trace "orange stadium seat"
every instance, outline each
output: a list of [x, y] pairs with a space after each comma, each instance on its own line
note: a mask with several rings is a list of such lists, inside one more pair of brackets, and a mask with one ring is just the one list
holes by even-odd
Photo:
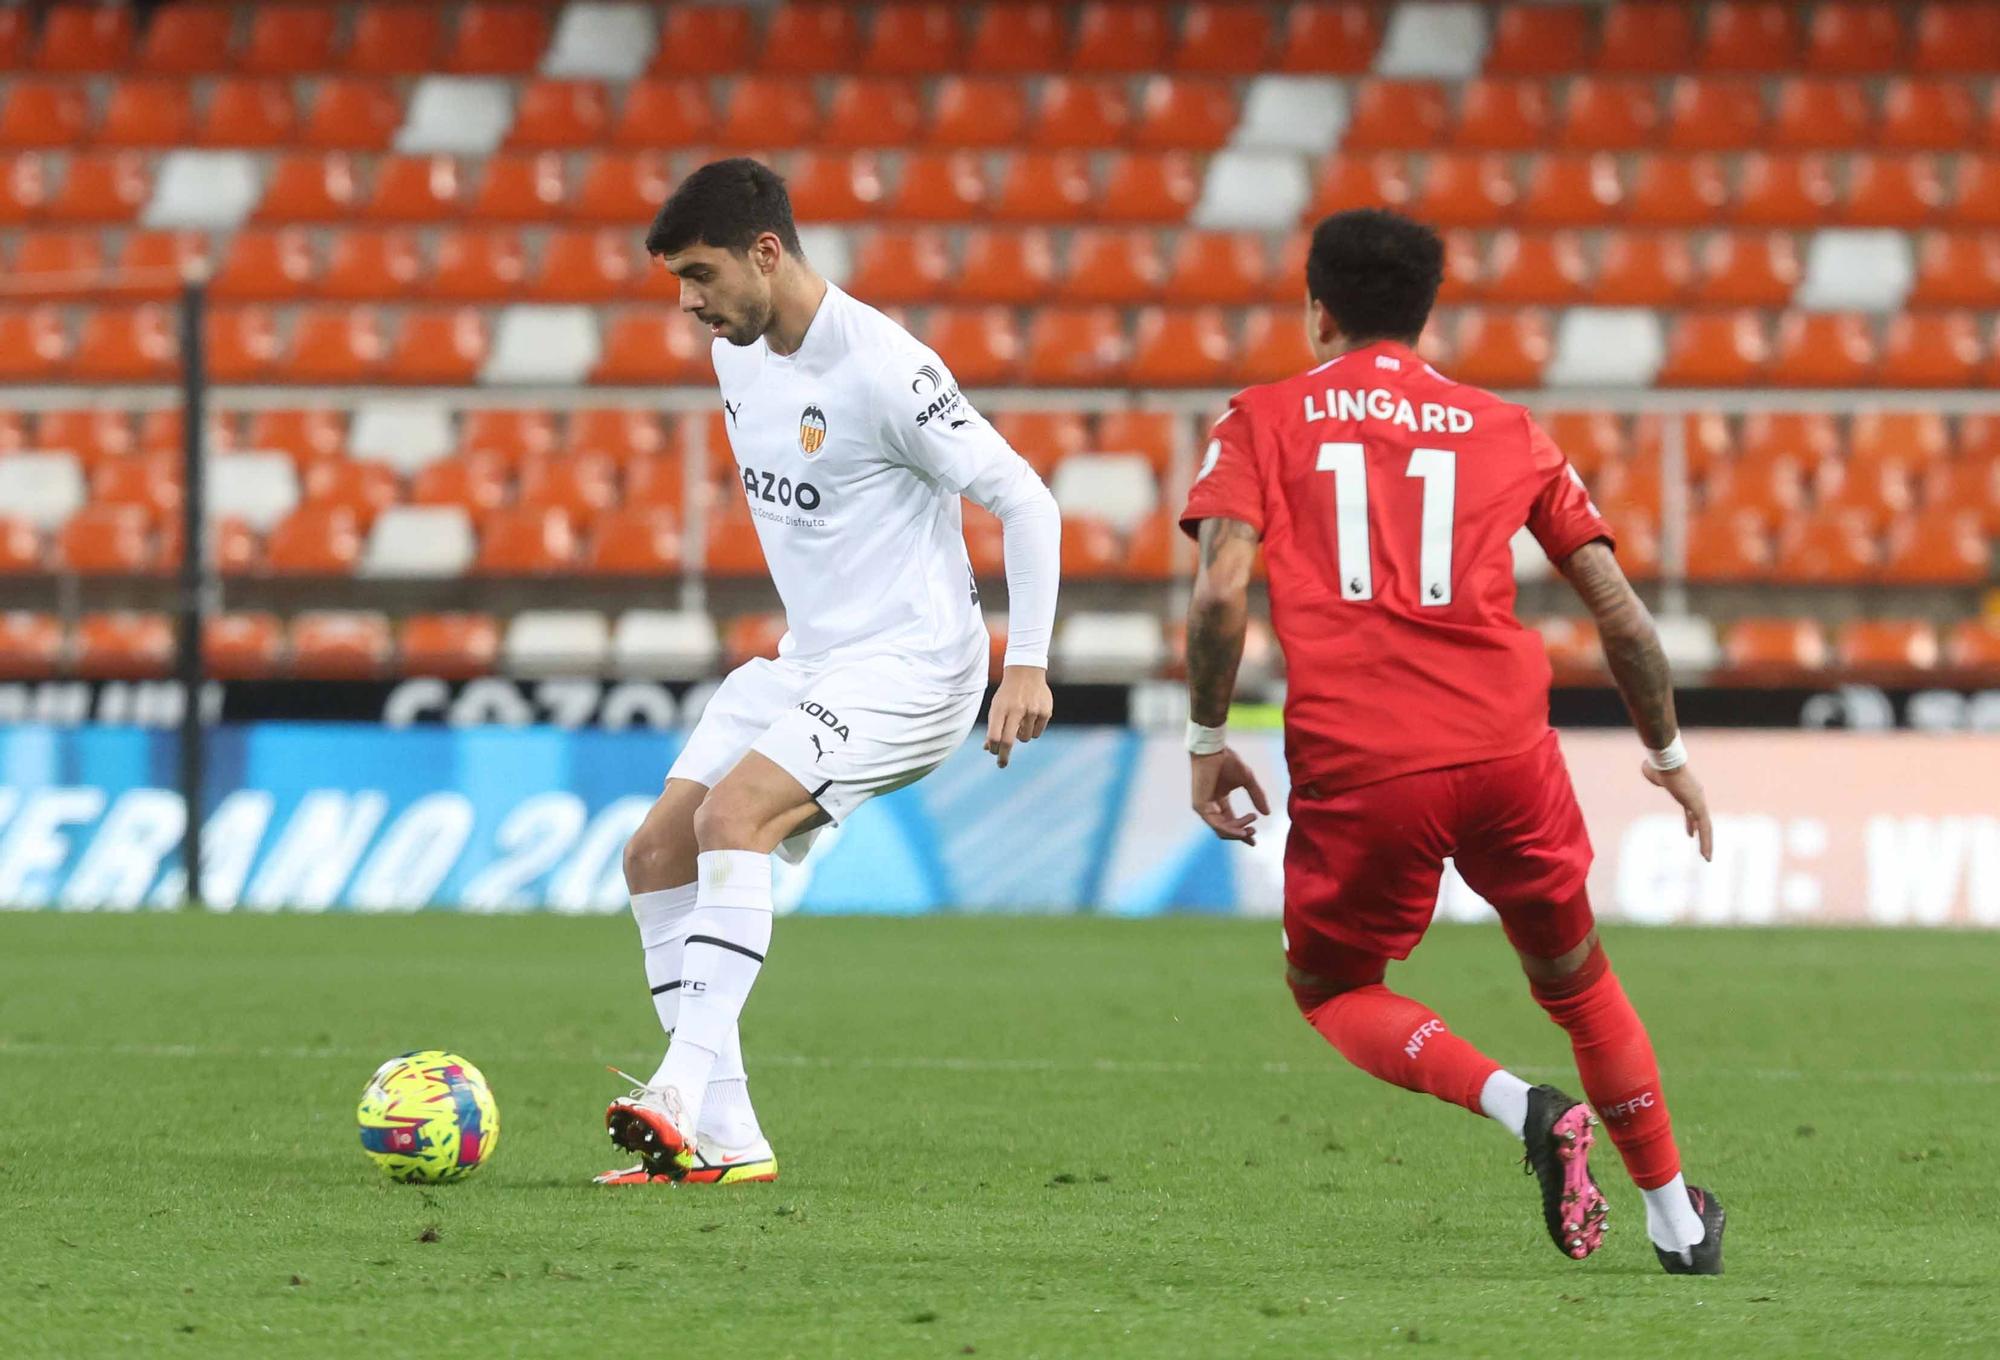
[[484, 522], [474, 570], [480, 574], [503, 576], [551, 576], [571, 568], [577, 556], [577, 536], [568, 516], [558, 508], [525, 506], [493, 512]]
[[32, 307], [0, 309], [0, 377], [26, 381], [45, 381], [52, 378], [68, 364], [72, 351], [72, 344], [59, 309], [45, 305]]
[[1787, 227], [1814, 227], [1826, 219], [1837, 200], [1829, 162], [1825, 155], [1756, 154], [1743, 157], [1733, 217], [1742, 224]]
[[1492, 311], [1474, 308], [1461, 311], [1453, 340], [1455, 379], [1482, 387], [1537, 387], [1551, 351], [1551, 324], [1547, 313], [1534, 309]]
[[585, 158], [582, 179], [572, 199], [572, 217], [578, 220], [620, 225], [629, 229], [634, 221], [650, 221], [666, 197], [671, 180], [669, 163], [662, 154], [599, 153]]
[[475, 408], [464, 413], [457, 450], [463, 454], [480, 454], [497, 458], [509, 469], [518, 468], [524, 459], [545, 457], [556, 452], [560, 441], [554, 412], [543, 409]]
[[0, 69], [12, 71], [28, 67], [32, 55], [35, 37], [33, 24], [34, 16], [22, 7], [11, 7], [0, 14]]
[[1443, 226], [1496, 227], [1510, 218], [1521, 195], [1509, 157], [1495, 153], [1443, 153], [1429, 157], [1422, 188], [1414, 206], [1419, 216]]
[[924, 305], [946, 294], [952, 273], [948, 240], [942, 232], [926, 228], [908, 229], [880, 228], [857, 234], [853, 270], [845, 285], [853, 294], [877, 305], [902, 304]]
[[1186, 541], [1175, 520], [1163, 513], [1154, 513], [1135, 526], [1126, 544], [1122, 574], [1132, 579], [1150, 581], [1165, 581], [1173, 576], [1176, 562], [1184, 552], [1183, 545]]
[[657, 577], [677, 573], [681, 567], [679, 532], [680, 517], [675, 510], [649, 505], [623, 505], [598, 512], [590, 522], [590, 537], [583, 561], [584, 569], [600, 574]]
[[[953, 74], [942, 79], [936, 88], [931, 120], [925, 136], [929, 144], [950, 147], [1003, 147], [1017, 144], [1024, 138], [1028, 120], [1028, 105], [1023, 81]], [[989, 5], [988, 12], [1002, 7]]]
[[298, 140], [299, 119], [289, 86], [281, 80], [230, 78], [215, 82], [195, 136], [197, 144], [214, 147], [271, 148], [289, 146]]
[[1986, 227], [2000, 226], [2000, 156], [1965, 154], [1956, 157], [1956, 182], [1954, 198], [1948, 212], [1948, 220], [1963, 226]]
[[[172, 406], [147, 411], [141, 420], [137, 440], [139, 450], [146, 454], [164, 453], [173, 455], [166, 475], [178, 478], [179, 459], [185, 445], [185, 425], [181, 410]], [[206, 423], [205, 446], [210, 453], [237, 451], [243, 447], [234, 412], [209, 411]]]
[[1739, 442], [1739, 452], [1744, 461], [1761, 461], [1782, 458], [1796, 459], [1817, 474], [1841, 456], [1842, 442], [1839, 427], [1832, 417], [1824, 412], [1758, 411], [1745, 416]]
[[769, 573], [753, 521], [741, 496], [732, 495], [709, 509], [705, 524], [705, 565], [711, 574], [731, 578], [763, 578]]
[[824, 145], [840, 147], [896, 146], [916, 141], [924, 116], [920, 86], [914, 81], [895, 78], [844, 78], [835, 82], [827, 116], [819, 124], [816, 140]]
[[1224, 145], [1239, 121], [1235, 97], [1227, 81], [1156, 76], [1144, 82], [1132, 142], [1141, 148], [1214, 150]]
[[1986, 73], [2000, 67], [2000, 13], [1984, 5], [1959, 3], [1955, 0], [1932, 0], [1919, 8], [1910, 60], [1913, 70], [1961, 74]]
[[1043, 82], [1030, 125], [1028, 139], [1031, 145], [1049, 148], [1108, 148], [1124, 142], [1133, 118], [1122, 82], [1095, 78], [1075, 79], [1058, 76]]
[[697, 384], [712, 381], [713, 373], [707, 342], [679, 315], [662, 316], [656, 309], [615, 312], [604, 325], [602, 355], [591, 381], [612, 384]]
[[1821, 77], [1790, 77], [1780, 83], [1773, 122], [1767, 136], [1771, 145], [1792, 149], [1840, 149], [1868, 142], [1873, 116], [1866, 93], [1858, 81]]
[[206, 267], [211, 259], [208, 238], [204, 233], [193, 231], [137, 230], [126, 234], [115, 261], [115, 267], [124, 277], [118, 281], [118, 297], [139, 300], [168, 301], [179, 297], [181, 280], [196, 266]]
[[[0, 412], [0, 454], [17, 452], [31, 447], [27, 421], [23, 414], [17, 411]], [[33, 446], [43, 448], [51, 447], [45, 444]]]
[[1940, 214], [1947, 198], [1935, 158], [1927, 155], [1887, 155], [1858, 154], [1848, 157], [1848, 188], [1839, 213], [1843, 221], [1859, 225], [1913, 227], [1927, 223]]
[[361, 384], [382, 378], [390, 356], [380, 313], [372, 307], [331, 306], [302, 308], [295, 317], [289, 352], [283, 360], [284, 375], [289, 381], [334, 384]]
[[1470, 149], [1530, 149], [1546, 144], [1552, 132], [1554, 119], [1547, 82], [1486, 77], [1468, 82], [1460, 94], [1458, 118], [1451, 132], [1454, 145]]
[[1552, 153], [1535, 157], [1520, 199], [1520, 219], [1525, 223], [1539, 225], [1593, 225], [1619, 215], [1626, 194], [1616, 156], [1600, 153]]
[[388, 618], [372, 611], [306, 612], [293, 618], [290, 630], [291, 672], [303, 678], [328, 679], [367, 679], [388, 671], [393, 653], [393, 637]]
[[166, 148], [184, 145], [194, 140], [194, 112], [187, 82], [155, 78], [124, 78], [112, 85], [94, 140], [112, 147]]
[[361, 555], [364, 525], [355, 511], [342, 504], [308, 504], [298, 507], [273, 527], [265, 542], [265, 569], [276, 576], [352, 576]]
[[444, 13], [437, 8], [379, 1], [362, 8], [355, 17], [345, 64], [350, 71], [374, 75], [422, 75], [440, 65]]
[[[883, 189], [878, 161], [872, 153], [804, 153], [795, 159], [788, 183], [795, 211], [801, 220], [820, 222], [846, 222], [867, 220], [881, 215], [880, 206]], [[915, 217], [948, 216], [942, 203], [937, 214], [899, 210], [895, 215]], [[902, 188], [907, 191], [913, 188], [907, 159]], [[970, 171], [975, 177], [979, 171], [975, 164]], [[927, 182], [925, 188], [943, 188]], [[972, 215], [969, 209], [959, 215]]]
[[1904, 78], [1892, 79], [1884, 89], [1882, 119], [1877, 140], [1886, 148], [1955, 150], [1972, 144], [1980, 117], [1971, 92], [1964, 84], [1954, 81]]
[[1261, 7], [1197, 0], [1183, 15], [1178, 41], [1174, 45], [1170, 63], [1177, 71], [1243, 76], [1259, 74], [1268, 68], [1273, 38], [1267, 12]]
[[1038, 310], [1031, 320], [1027, 340], [1025, 376], [1030, 383], [1045, 386], [1086, 387], [1121, 384], [1125, 379], [1131, 349], [1120, 314], [1111, 307], [1052, 307]]
[[1225, 387], [1233, 365], [1235, 342], [1231, 327], [1220, 308], [1146, 308], [1138, 316], [1129, 377], [1135, 385], [1169, 387]]
[[1877, 533], [1893, 517], [1909, 510], [1914, 502], [1914, 486], [1909, 462], [1901, 460], [1882, 460], [1860, 466], [1836, 465], [1822, 487], [1818, 505], [1819, 514], [1844, 517]]
[[1746, 386], [1758, 381], [1771, 363], [1771, 350], [1761, 313], [1749, 310], [1686, 313], [1678, 316], [1670, 324], [1666, 358], [1656, 380], [1661, 386]]
[[1816, 620], [1800, 618], [1749, 618], [1736, 621], [1725, 630], [1723, 638], [1724, 656], [1729, 666], [1743, 670], [1790, 671], [1815, 669], [1826, 664], [1829, 650], [1823, 630]]
[[146, 507], [132, 504], [104, 503], [87, 505], [65, 523], [56, 537], [56, 558], [66, 570], [85, 575], [135, 575], [150, 571], [156, 562], [157, 546], [154, 537], [154, 517]]
[[1590, 67], [1594, 23], [1589, 7], [1578, 4], [1549, 5], [1512, 3], [1503, 7], [1495, 17], [1484, 69], [1491, 74], [1549, 76], [1565, 75]]
[[975, 577], [985, 579], [1000, 576], [1004, 569], [1004, 531], [997, 517], [970, 502], [962, 502], [962, 525], [970, 564]]
[[[629, 507], [646, 507], [672, 510], [677, 516], [687, 499], [683, 461], [677, 454], [633, 455], [623, 460], [625, 479], [622, 505]], [[726, 451], [718, 451], [718, 458], [726, 458]]]
[[657, 73], [707, 76], [744, 70], [749, 66], [756, 37], [750, 10], [734, 4], [672, 5], [663, 16], [658, 47], [651, 70]]
[[1279, 70], [1294, 73], [1360, 73], [1368, 70], [1380, 40], [1380, 18], [1374, 6], [1349, 0], [1305, 0], [1285, 6], [1285, 31], [1280, 40]]
[[533, 80], [522, 86], [516, 103], [515, 118], [504, 144], [514, 149], [563, 149], [588, 147], [602, 142], [610, 131], [612, 120], [610, 98], [604, 86], [591, 80]]
[[2000, 620], [1965, 619], [1953, 626], [1948, 637], [1946, 654], [1950, 665], [1964, 669], [2000, 672]]
[[9, 81], [0, 110], [0, 145], [16, 147], [70, 148], [85, 139], [90, 123], [90, 104], [83, 85], [33, 80]]
[[963, 65], [967, 69], [997, 73], [1026, 74], [1059, 70], [1064, 66], [1067, 46], [1064, 16], [1054, 3], [982, 4], [973, 19], [969, 45]]
[[1604, 237], [1597, 276], [1591, 287], [1592, 299], [1600, 305], [1666, 307], [1683, 302], [1692, 291], [1695, 269], [1687, 236], [1679, 232], [1612, 232]]
[[1856, 413], [1849, 433], [1848, 454], [1851, 464], [1903, 461], [1918, 466], [1933, 464], [1946, 459], [1952, 451], [1952, 439], [1944, 418], [1934, 411], [1914, 410], [1887, 410], [1868, 408]]
[[1847, 517], [1830, 516], [1795, 521], [1781, 537], [1774, 568], [1777, 579], [1791, 583], [1853, 585], [1873, 579], [1880, 564], [1880, 552], [1866, 525]]
[[1754, 78], [1680, 76], [1673, 83], [1668, 100], [1663, 143], [1671, 149], [1686, 151], [1735, 151], [1757, 147], [1765, 124], [1764, 103], [1760, 85]]
[[63, 641], [61, 624], [54, 616], [17, 610], [0, 611], [0, 678], [17, 680], [49, 677], [55, 674], [62, 657]]
[[11, 227], [40, 218], [48, 202], [49, 186], [48, 162], [40, 153], [0, 156], [0, 225]]
[[1114, 303], [1133, 306], [1158, 296], [1167, 268], [1155, 235], [1147, 231], [1086, 228], [1072, 235], [1059, 300], [1070, 303]]
[[26, 286], [48, 286], [60, 291], [74, 288], [81, 292], [99, 284], [105, 266], [98, 235], [93, 232], [71, 231], [29, 231], [18, 237], [14, 246], [11, 273]]
[[458, 161], [451, 157], [395, 155], [381, 158], [375, 165], [373, 189], [362, 215], [374, 220], [425, 223], [443, 222], [465, 215], [468, 194], [465, 177]]
[[1776, 0], [1721, 0], [1707, 8], [1699, 62], [1710, 70], [1769, 71], [1790, 69], [1796, 63], [1800, 37], [1793, 6]]
[[1939, 640], [1935, 630], [1928, 621], [1896, 619], [1853, 619], [1840, 626], [1835, 641], [1835, 656], [1841, 665], [1853, 668], [1899, 669], [1927, 669], [1937, 665], [1940, 654]]
[[394, 300], [415, 291], [424, 268], [418, 235], [408, 230], [359, 228], [342, 232], [334, 237], [327, 268], [319, 278], [317, 290], [326, 297], [342, 300]]
[[1242, 304], [1259, 298], [1265, 293], [1267, 269], [1263, 238], [1253, 233], [1186, 231], [1178, 235], [1173, 251], [1162, 301], [1186, 303]]
[[94, 504], [132, 507], [143, 511], [150, 525], [158, 525], [179, 510], [182, 502], [181, 453], [168, 449], [122, 458], [104, 460], [97, 465], [91, 477], [91, 499]]
[[1976, 385], [1987, 356], [1976, 318], [1969, 311], [1902, 313], [1889, 318], [1878, 380], [1888, 387], [1964, 388]]
[[1015, 380], [1020, 374], [1023, 352], [1022, 340], [1013, 313], [1005, 307], [932, 308], [924, 337], [929, 346], [944, 358], [962, 384], [969, 388], [1004, 385]]
[[384, 152], [402, 124], [402, 105], [393, 86], [381, 80], [321, 80], [297, 139], [300, 145], [341, 152]]
[[1605, 410], [1555, 411], [1542, 416], [1539, 422], [1547, 434], [1579, 472], [1588, 477], [1604, 466], [1622, 459], [1627, 455], [1629, 443], [1624, 425], [1618, 414]]
[[390, 343], [389, 365], [384, 379], [404, 383], [438, 385], [465, 385], [475, 381], [489, 354], [491, 337], [486, 315], [478, 308], [408, 310], [401, 315]]
[[1719, 232], [1709, 237], [1701, 252], [1701, 277], [1693, 299], [1709, 306], [1782, 306], [1790, 300], [1800, 281], [1802, 270], [1794, 237], [1784, 232]]
[[633, 82], [625, 88], [622, 107], [610, 139], [627, 147], [674, 147], [704, 142], [715, 134], [716, 116], [703, 82], [691, 79], [650, 79]]
[[1653, 0], [1621, 0], [1607, 8], [1602, 24], [1597, 64], [1601, 70], [1663, 74], [1687, 70], [1693, 63], [1695, 44], [1694, 20], [1697, 16], [1692, 7], [1657, 3]]
[[133, 424], [126, 411], [94, 407], [86, 409], [53, 410], [44, 412], [36, 419], [34, 442], [36, 447], [52, 450], [65, 450], [74, 453], [88, 470], [103, 459], [123, 457], [133, 452], [136, 446]]
[[[1728, 463], [1736, 451], [1736, 441], [1729, 423], [1718, 411], [1692, 412], [1680, 418], [1684, 450], [1690, 475], [1704, 480]], [[1669, 418], [1654, 414], [1638, 416], [1632, 431], [1634, 451], [1639, 457], [1658, 460], [1663, 456], [1663, 441]]]
[[522, 465], [519, 504], [528, 508], [554, 508], [562, 511], [578, 527], [619, 500], [619, 491], [616, 461], [606, 454], [569, 456], [563, 455], [531, 458]]
[[319, 272], [314, 256], [312, 236], [302, 228], [261, 229], [249, 228], [238, 231], [230, 240], [211, 287], [212, 297], [224, 301], [251, 300], [289, 300], [313, 289]]
[[416, 615], [405, 619], [398, 632], [397, 645], [400, 672], [407, 675], [430, 676], [448, 679], [467, 679], [489, 674], [493, 670], [500, 651], [500, 630], [495, 618], [485, 614], [455, 613]]
[[1311, 369], [1317, 362], [1308, 342], [1300, 310], [1296, 307], [1255, 309], [1248, 314], [1237, 370], [1237, 380], [1245, 385], [1280, 380]]
[[208, 314], [204, 330], [205, 359], [211, 378], [220, 382], [250, 382], [271, 379], [283, 352], [273, 311], [261, 306], [216, 306]]
[[1060, 572], [1065, 579], [1115, 578], [1123, 574], [1124, 556], [1116, 531], [1106, 522], [1093, 516], [1064, 513], [1061, 524]]
[[869, 73], [908, 75], [924, 74], [959, 66], [964, 36], [953, 5], [922, 0], [891, 0], [876, 6], [869, 35], [861, 57], [860, 69]]
[[129, 308], [110, 306], [97, 308], [85, 315], [79, 329], [76, 349], [69, 368], [74, 377], [87, 381], [110, 382], [157, 382], [170, 380], [177, 374], [178, 344], [176, 319], [170, 310], [156, 303]]
[[248, 36], [238, 60], [241, 69], [252, 73], [272, 75], [298, 75], [333, 71], [336, 67], [335, 42], [341, 16], [334, 7], [311, 5], [260, 5], [251, 7], [248, 17]]
[[1667, 155], [1642, 155], [1635, 159], [1627, 202], [1626, 221], [1631, 226], [1711, 226], [1729, 201], [1729, 190], [1721, 162], [1712, 155]]
[[1324, 160], [1308, 216], [1323, 216], [1355, 206], [1402, 208], [1414, 198], [1408, 162], [1402, 155], [1386, 153], [1366, 156], [1334, 155]]
[[1690, 581], [1705, 582], [1756, 580], [1768, 574], [1772, 559], [1768, 528], [1759, 514], [1724, 505], [1694, 516], [1689, 522], [1687, 542], [1687, 576]]
[[755, 613], [735, 616], [724, 628], [723, 648], [726, 664], [733, 668], [755, 658], [774, 659], [786, 630], [782, 615], [775, 613]]
[[1081, 9], [1077, 23], [1077, 35], [1070, 59], [1071, 70], [1137, 73], [1165, 68], [1169, 35], [1169, 15], [1165, 8], [1138, 0], [1090, 0]]
[[303, 480], [304, 502], [315, 507], [350, 511], [364, 532], [384, 509], [398, 501], [400, 490], [394, 471], [381, 463], [327, 456], [307, 466]]
[[435, 268], [427, 281], [427, 292], [434, 298], [467, 301], [501, 301], [515, 296], [523, 285], [527, 272], [525, 247], [518, 232], [502, 228], [469, 228], [444, 231], [438, 238]]
[[816, 142], [822, 119], [812, 85], [782, 76], [747, 76], [735, 81], [723, 105], [715, 135], [718, 145], [731, 148], [791, 147]]
[[1660, 110], [1653, 83], [1643, 78], [1582, 76], [1570, 83], [1560, 140], [1563, 146], [1586, 149], [1637, 150], [1655, 144], [1660, 123]]
[[1088, 445], [1094, 450], [1111, 453], [1136, 453], [1145, 457], [1158, 475], [1165, 477], [1169, 470], [1174, 456], [1176, 430], [1181, 418], [1165, 412], [1118, 410], [1104, 413], [1098, 420], [1095, 434]]
[[1444, 143], [1452, 115], [1445, 87], [1437, 82], [1372, 79], [1361, 82], [1354, 96], [1349, 123], [1341, 142], [1344, 150], [1350, 152], [1378, 149], [1426, 148]]
[[996, 430], [1046, 479], [1060, 462], [1093, 446], [1112, 447], [1101, 440], [1093, 441], [1081, 414], [1074, 411], [1009, 411], [995, 413], [993, 420]]
[[586, 407], [570, 413], [562, 448], [571, 455], [604, 453], [623, 465], [663, 453], [667, 446], [667, 432], [659, 414], [640, 408], [614, 407]]
[[1834, 314], [1788, 313], [1780, 322], [1775, 359], [1769, 377], [1774, 386], [1861, 386], [1870, 383], [1878, 357], [1875, 341], [1865, 317], [1849, 313]]
[[1099, 218], [1108, 221], [1165, 223], [1183, 223], [1195, 204], [1201, 187], [1193, 158], [1184, 152], [1139, 152], [1115, 156], [1108, 169], [1098, 207]]
[[1988, 580], [1992, 555], [1979, 513], [1948, 506], [1936, 507], [1903, 518], [1891, 527], [1882, 569], [1883, 579], [1889, 583], [1919, 585], [1976, 585]]
[[558, 153], [504, 153], [488, 158], [477, 195], [470, 208], [470, 216], [491, 221], [545, 222], [560, 216], [567, 196], [565, 158]]
[[1078, 221], [1085, 215], [1092, 198], [1089, 160], [1079, 152], [1029, 151], [1010, 154], [1001, 173], [998, 190], [990, 206], [991, 215], [1000, 220], [1063, 222]]
[[169, 671], [175, 652], [173, 628], [165, 614], [153, 613], [118, 612], [85, 614], [78, 620], [73, 639], [72, 671], [85, 678], [143, 678], [164, 677]]
[[417, 505], [454, 505], [463, 507], [476, 522], [502, 506], [508, 497], [507, 463], [495, 453], [467, 452], [436, 460], [419, 470], [411, 480], [409, 500]]
[[457, 28], [447, 52], [446, 63], [451, 70], [467, 74], [522, 75], [535, 70], [547, 45], [550, 32], [549, 9], [532, 3], [471, 3], [460, 9]]
[[1583, 300], [1587, 268], [1581, 237], [1569, 232], [1524, 234], [1505, 230], [1495, 236], [1483, 293], [1487, 301], [1512, 304], [1529, 303], [1564, 304]]
[[859, 66], [860, 37], [853, 8], [827, 0], [813, 2], [786, 5], [772, 13], [762, 40], [760, 66], [767, 71], [792, 73], [853, 71]]
[[259, 221], [315, 223], [338, 221], [353, 214], [359, 202], [359, 189], [353, 160], [345, 154], [295, 153], [280, 157], [271, 168], [262, 199], [253, 217]]
[[641, 282], [644, 261], [637, 257], [633, 232], [608, 229], [556, 229], [545, 240], [541, 262], [527, 292], [530, 299], [560, 303], [566, 301], [611, 302], [631, 294]]
[[36, 64], [41, 70], [69, 74], [113, 72], [127, 65], [134, 41], [134, 14], [129, 8], [63, 2], [47, 7]]
[[205, 671], [211, 676], [225, 680], [262, 679], [277, 675], [283, 667], [285, 644], [283, 624], [275, 615], [264, 613], [232, 613], [211, 616], [203, 621], [202, 654]]
[[153, 16], [139, 48], [135, 69], [154, 74], [191, 75], [230, 70], [233, 65], [232, 43], [237, 11], [231, 4], [171, 4]]
[[1896, 10], [1878, 0], [1863, 0], [1859, 3], [1825, 3], [1816, 7], [1807, 32], [1804, 65], [1811, 70], [1844, 73], [1866, 73], [1900, 69], [1906, 38]]

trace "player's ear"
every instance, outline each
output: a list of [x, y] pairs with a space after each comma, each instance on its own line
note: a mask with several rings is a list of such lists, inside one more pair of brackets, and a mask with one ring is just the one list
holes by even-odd
[[757, 237], [750, 249], [751, 263], [762, 275], [769, 276], [775, 273], [782, 258], [783, 247], [775, 233], [766, 232]]
[[1340, 337], [1338, 326], [1328, 309], [1317, 299], [1309, 296], [1307, 301], [1306, 320], [1308, 339], [1315, 352], [1323, 357], [1338, 348]]

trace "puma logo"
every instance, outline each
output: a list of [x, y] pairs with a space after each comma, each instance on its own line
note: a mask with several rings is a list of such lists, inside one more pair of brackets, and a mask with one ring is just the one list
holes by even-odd
[[724, 398], [723, 404], [732, 426], [735, 425], [742, 403], [738, 402], [733, 404]]
[[809, 738], [816, 749], [816, 763], [823, 762], [827, 754], [817, 734], [809, 734]]

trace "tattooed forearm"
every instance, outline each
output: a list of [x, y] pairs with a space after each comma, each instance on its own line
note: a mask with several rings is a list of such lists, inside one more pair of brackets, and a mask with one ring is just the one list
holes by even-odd
[[1652, 619], [1643, 602], [1631, 588], [1610, 549], [1601, 542], [1587, 544], [1562, 562], [1562, 571], [1595, 619], [1606, 661], [1636, 730], [1649, 748], [1665, 747], [1678, 732], [1671, 674]]
[[1257, 541], [1257, 530], [1242, 521], [1216, 518], [1204, 520], [1199, 531], [1200, 565], [1188, 612], [1186, 643], [1190, 718], [1208, 727], [1225, 723], [1242, 654], [1247, 618], [1247, 589]]

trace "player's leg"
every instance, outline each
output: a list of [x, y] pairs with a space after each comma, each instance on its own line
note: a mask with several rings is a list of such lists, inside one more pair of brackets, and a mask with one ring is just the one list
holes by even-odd
[[[1645, 1201], [1649, 1236], [1661, 1253], [1688, 1265], [1706, 1240], [1719, 1269], [1719, 1204], [1686, 1186], [1651, 1039], [1601, 947], [1584, 882], [1591, 859], [1588, 835], [1554, 736], [1542, 748], [1507, 762], [1496, 762], [1467, 797], [1487, 810], [1477, 833], [1460, 853], [1458, 865], [1468, 884], [1496, 908], [1537, 1002], [1569, 1038], [1583, 1087]], [[1705, 1217], [1718, 1219], [1717, 1233], [1711, 1238]]]

